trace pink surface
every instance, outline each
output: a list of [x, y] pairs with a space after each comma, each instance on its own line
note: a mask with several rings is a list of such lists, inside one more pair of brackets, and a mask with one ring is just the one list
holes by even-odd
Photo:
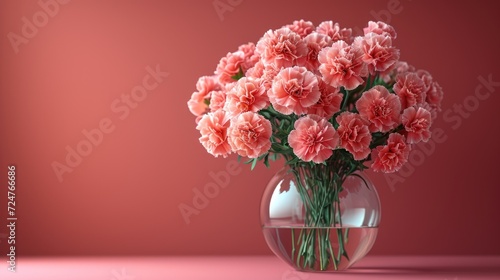
[[220, 280], [228, 279], [235, 280], [304, 280], [339, 279], [429, 279], [452, 280], [479, 279], [500, 279], [500, 257], [472, 256], [418, 256], [408, 257], [403, 256], [367, 257], [354, 266], [350, 271], [335, 273], [303, 273], [291, 269], [275, 257], [264, 256], [244, 257], [240, 256], [236, 257], [227, 256], [225, 257], [168, 257], [102, 258], [23, 258], [19, 263], [18, 272], [14, 273], [7, 272], [5, 268], [0, 271], [0, 279], [11, 280], [21, 279], [58, 280], [161, 280], [207, 279]]
[[[30, 269], [27, 256], [88, 256], [206, 254], [271, 254], [264, 240], [259, 223], [259, 202], [266, 184], [281, 163], [268, 170], [260, 164], [252, 173], [249, 166], [235, 163], [236, 157], [214, 159], [200, 145], [193, 117], [185, 105], [199, 76], [213, 73], [220, 58], [243, 43], [256, 41], [270, 28], [275, 29], [302, 18], [317, 25], [324, 20], [332, 20], [358, 31], [370, 20], [385, 20], [395, 27], [398, 35], [393, 44], [400, 49], [402, 59], [429, 71], [445, 90], [443, 113], [434, 126], [442, 131], [439, 142], [431, 142], [411, 158], [412, 165], [392, 179], [393, 185], [381, 174], [370, 174], [380, 194], [382, 205], [382, 222], [372, 254], [500, 254], [499, 198], [500, 116], [500, 47], [498, 1], [431, 1], [389, 0], [331, 1], [207, 0], [203, 1], [117, 0], [18, 0], [0, 2], [0, 184], [0, 264], [5, 261], [8, 248], [6, 243], [7, 165], [14, 164], [18, 167], [17, 214], [17, 252], [23, 269]], [[180, 205], [194, 207], [193, 201], [206, 186], [220, 185], [219, 192], [185, 221], [179, 210]], [[135, 90], [157, 65], [170, 74], [144, 95]], [[72, 155], [71, 172], [64, 172], [60, 181], [52, 166], [55, 161], [64, 165], [78, 147], [87, 154], [77, 161]], [[14, 47], [8, 34], [24, 35], [28, 36]], [[43, 271], [57, 273], [59, 266], [53, 262]], [[90, 152], [84, 149], [89, 137], [96, 143]], [[138, 102], [129, 100], [133, 90]], [[228, 174], [228, 180], [221, 182], [222, 174]], [[29, 27], [34, 21], [39, 27]]]

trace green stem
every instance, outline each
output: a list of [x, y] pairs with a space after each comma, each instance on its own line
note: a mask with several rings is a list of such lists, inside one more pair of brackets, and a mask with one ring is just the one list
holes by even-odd
[[346, 104], [347, 106], [347, 102], [349, 98], [349, 93], [351, 93], [347, 90], [345, 90], [344, 99], [341, 107], [341, 111], [344, 111], [345, 109]]
[[[321, 165], [308, 163], [297, 163], [291, 166], [295, 178], [297, 191], [299, 192], [306, 212], [305, 219], [305, 228], [301, 229], [297, 244], [299, 247], [298, 252], [295, 246], [295, 234], [292, 229], [292, 259], [299, 267], [306, 268], [315, 269], [316, 265], [322, 270], [326, 270], [331, 262], [333, 269], [337, 270], [343, 257], [349, 259], [345, 246], [348, 239], [348, 229], [342, 230], [341, 208], [339, 194], [342, 190], [342, 184], [347, 176], [356, 170], [358, 166], [350, 163], [346, 165], [346, 160], [337, 157], [334, 161], [330, 162], [325, 165]], [[337, 254], [334, 252], [330, 238], [330, 227], [336, 227], [335, 232], [339, 247]]]

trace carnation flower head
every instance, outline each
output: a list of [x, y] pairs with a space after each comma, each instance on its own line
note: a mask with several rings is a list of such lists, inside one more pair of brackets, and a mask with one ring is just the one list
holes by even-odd
[[276, 64], [272, 63], [267, 65], [266, 65], [263, 70], [262, 78], [262, 82], [268, 90], [272, 87], [272, 84], [274, 79], [283, 68], [284, 67], [278, 67]]
[[343, 28], [341, 29], [338, 23], [333, 23], [333, 21], [325, 21], [321, 23], [320, 23], [316, 29], [316, 32], [329, 36], [332, 40], [334, 42], [339, 41], [343, 41], [349, 44], [352, 43], [352, 29], [350, 28]]
[[340, 93], [338, 88], [335, 88], [325, 83], [321, 78], [322, 77], [317, 77], [318, 81], [318, 86], [320, 93], [320, 97], [317, 103], [308, 108], [308, 114], [314, 114], [324, 118], [329, 119], [336, 113], [340, 110], [341, 103], [344, 96]]
[[216, 157], [220, 156], [227, 157], [231, 152], [231, 147], [228, 141], [228, 130], [230, 123], [230, 119], [226, 112], [222, 110], [218, 110], [218, 111], [205, 114], [199, 121], [197, 125], [196, 129], [200, 131], [201, 136], [199, 139], [200, 142], [205, 148], [208, 152]]
[[404, 61], [396, 61], [393, 65], [386, 70], [380, 72], [380, 77], [387, 83], [391, 83], [395, 82], [394, 78], [400, 74], [408, 72], [415, 72], [415, 68]]
[[430, 139], [431, 135], [430, 128], [432, 123], [432, 119], [431, 114], [428, 110], [422, 107], [414, 107], [416, 106], [407, 108], [403, 111], [402, 118], [402, 123], [404, 127], [405, 131], [407, 135], [407, 139], [408, 143], [416, 144], [421, 141], [426, 142]]
[[425, 90], [425, 102], [429, 104], [429, 109], [433, 115], [433, 119], [437, 116], [437, 112], [441, 111], [441, 102], [443, 97], [442, 93], [442, 89], [437, 82], [434, 81], [432, 75], [428, 71], [419, 69], [415, 72], [419, 78], [423, 81], [425, 87], [424, 92]]
[[292, 148], [295, 155], [302, 160], [307, 162], [312, 161], [316, 163], [322, 163], [331, 156], [339, 141], [339, 137], [330, 122], [326, 119], [316, 115], [307, 115], [298, 119], [294, 124], [294, 130], [291, 131], [288, 137], [289, 144]]
[[229, 53], [219, 61], [215, 73], [218, 77], [219, 82], [223, 84], [230, 83], [235, 81], [234, 76], [238, 75], [241, 71], [246, 72], [245, 65], [246, 61], [245, 60], [246, 57], [244, 51], [238, 51], [231, 53]]
[[258, 79], [255, 79], [243, 77], [237, 81], [235, 86], [231, 90], [227, 92], [227, 100], [225, 109], [229, 112], [231, 116], [235, 116], [241, 113], [251, 111], [256, 112], [268, 106], [269, 103], [265, 88]]
[[320, 93], [316, 76], [304, 67], [295, 66], [293, 67], [283, 68], [273, 80], [272, 87], [268, 92], [269, 99], [275, 110], [283, 114], [288, 115], [292, 113], [299, 115], [307, 113], [307, 108], [315, 104], [320, 99]]
[[221, 90], [219, 91], [212, 91], [211, 96], [210, 102], [209, 106], [212, 112], [221, 109], [225, 109], [227, 101], [227, 93], [233, 89], [236, 85], [238, 81], [234, 81], [230, 83], [228, 83], [223, 85]]
[[415, 72], [416, 70], [414, 66], [409, 64], [405, 61], [399, 61], [395, 63], [394, 69], [396, 73], [396, 74], [400, 74], [408, 72]]
[[264, 68], [262, 77], [265, 79], [270, 80], [272, 81], [277, 74], [285, 67], [279, 67], [274, 63], [270, 63], [272, 64], [266, 64]]
[[189, 109], [191, 113], [195, 116], [201, 116], [209, 112], [208, 100], [209, 100], [207, 96], [207, 98], [199, 92], [193, 92], [193, 93], [187, 103]]
[[362, 94], [356, 103], [356, 107], [361, 117], [362, 117], [370, 122], [370, 132], [386, 132], [398, 126], [399, 124], [401, 108], [401, 104], [397, 95], [389, 93], [389, 91], [383, 86], [377, 85]]
[[298, 65], [305, 66], [309, 70], [313, 72], [317, 72], [317, 70], [320, 64], [318, 60], [318, 54], [324, 47], [331, 46], [332, 42], [331, 38], [329, 36], [315, 32], [312, 32], [304, 38], [308, 50], [307, 55], [298, 61]]
[[363, 51], [360, 49], [350, 45], [343, 41], [337, 41], [330, 47], [323, 48], [318, 55], [318, 60], [321, 64], [319, 70], [325, 82], [335, 87], [343, 87], [348, 90], [352, 90], [364, 82], [363, 77], [368, 76], [368, 70], [367, 66], [363, 61]]
[[387, 36], [389, 36], [393, 39], [396, 39], [397, 35], [395, 29], [391, 26], [381, 21], [376, 22], [372, 21], [369, 21], [368, 26], [364, 28], [363, 29], [364, 35], [367, 35], [371, 33]]
[[374, 75], [376, 71], [382, 72], [387, 70], [395, 64], [398, 60], [400, 55], [399, 50], [393, 47], [391, 37], [387, 36], [371, 33], [362, 37], [357, 37], [354, 43], [362, 50], [364, 54], [362, 58], [364, 62], [368, 64], [368, 68], [371, 74]]
[[435, 119], [437, 115], [437, 113], [441, 111], [441, 105], [443, 98], [443, 91], [441, 87], [436, 81], [432, 82], [429, 89], [426, 94], [426, 102], [429, 104], [431, 113], [433, 117], [433, 119]]
[[222, 91], [212, 91], [210, 101], [209, 107], [211, 112], [214, 112], [222, 109], [225, 107], [226, 99], [226, 92], [221, 90]]
[[260, 60], [260, 56], [256, 51], [256, 47], [254, 43], [250, 42], [249, 43], [239, 46], [238, 51], [239, 51], [243, 52], [244, 62], [243, 60], [242, 66], [242, 70], [245, 72], [252, 67]]
[[196, 88], [199, 93], [205, 97], [212, 91], [221, 90], [222, 88], [221, 84], [217, 82], [217, 76], [203, 76], [198, 79], [198, 80], [196, 84]]
[[413, 72], [408, 72], [400, 74], [396, 78], [396, 82], [393, 87], [394, 92], [399, 96], [402, 107], [404, 109], [420, 104], [424, 102], [426, 98], [425, 85], [421, 78], [417, 74]]
[[193, 115], [197, 116], [201, 116], [205, 114], [209, 111], [209, 102], [211, 98], [211, 93], [214, 91], [218, 91], [222, 89], [222, 87], [217, 81], [216, 76], [202, 76], [197, 80], [196, 87], [197, 91], [192, 94], [190, 99], [187, 104], [189, 109]]
[[361, 160], [366, 158], [370, 153], [370, 147], [369, 147], [372, 137], [369, 130], [369, 123], [365, 120], [358, 114], [350, 112], [344, 112], [335, 118], [338, 125], [337, 132], [340, 137], [340, 146], [345, 149], [352, 154], [355, 160]]
[[411, 148], [409, 144], [407, 144], [404, 136], [397, 133], [393, 133], [389, 135], [386, 145], [376, 147], [372, 152], [371, 157], [373, 161], [371, 167], [376, 172], [392, 173], [398, 171], [408, 160], [409, 155]]
[[244, 75], [247, 77], [256, 79], [261, 78], [263, 77], [265, 65], [259, 60], [254, 66], [247, 70], [246, 74]]
[[433, 81], [433, 79], [431, 75], [428, 71], [419, 69], [420, 70], [415, 71], [415, 72], [419, 78], [423, 81], [425, 87], [424, 91], [427, 92], [430, 88]]
[[229, 144], [234, 152], [241, 156], [252, 158], [256, 158], [268, 152], [271, 146], [270, 140], [272, 133], [271, 123], [262, 116], [257, 113], [251, 112], [245, 112], [231, 119], [231, 122], [228, 131]]
[[306, 55], [307, 55], [307, 47], [301, 36], [286, 27], [274, 31], [270, 30], [264, 34], [264, 35], [258, 42], [256, 46], [258, 52], [261, 56], [261, 61], [266, 65], [273, 63], [278, 67], [290, 67], [294, 65], [297, 59]]
[[286, 26], [284, 26], [288, 28], [299, 35], [300, 35], [302, 39], [315, 30], [315, 27], [313, 23], [309, 21], [305, 21], [301, 19], [302, 20], [297, 20], [293, 22], [293, 23]]

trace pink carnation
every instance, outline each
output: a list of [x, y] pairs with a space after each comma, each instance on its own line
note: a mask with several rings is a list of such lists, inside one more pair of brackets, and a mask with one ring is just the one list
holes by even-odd
[[309, 21], [299, 20], [297, 22], [297, 20], [293, 22], [293, 23], [286, 26], [287, 27], [291, 30], [299, 35], [303, 38], [309, 34], [314, 31], [315, 27], [313, 23]]
[[200, 143], [205, 147], [208, 152], [216, 157], [220, 156], [227, 157], [227, 155], [231, 153], [231, 148], [228, 142], [227, 132], [230, 124], [230, 117], [222, 110], [217, 111], [209, 113], [205, 115], [200, 119], [196, 128], [200, 131], [201, 136], [199, 139]]
[[317, 103], [320, 97], [320, 93], [316, 76], [304, 67], [296, 66], [282, 69], [274, 79], [273, 82], [272, 87], [268, 92], [269, 99], [276, 111], [286, 115], [293, 113], [299, 115], [307, 113], [307, 108]]
[[219, 61], [215, 73], [219, 78], [219, 82], [223, 84], [234, 82], [236, 80], [232, 77], [236, 75], [240, 72], [240, 68], [245, 73], [247, 69], [244, 68], [245, 62], [245, 53], [242, 51], [237, 51], [232, 53], [229, 53]]
[[271, 87], [274, 79], [283, 68], [281, 67], [277, 67], [276, 64], [272, 63], [267, 65], [264, 68], [262, 78], [262, 82], [266, 88], [267, 89], [269, 90]]
[[330, 47], [323, 48], [318, 55], [318, 59], [321, 64], [319, 70], [322, 75], [325, 82], [335, 87], [343, 87], [348, 90], [352, 90], [364, 82], [362, 78], [368, 76], [368, 69], [366, 64], [362, 61], [363, 53], [361, 49], [352, 47], [343, 41], [337, 41]]
[[414, 66], [408, 64], [407, 62], [403, 61], [399, 61], [395, 63], [394, 71], [395, 69], [396, 74], [400, 74], [408, 72], [415, 72], [416, 70]]
[[389, 91], [383, 86], [378, 85], [363, 93], [356, 103], [356, 107], [359, 112], [360, 116], [370, 121], [370, 131], [375, 132], [379, 131], [384, 132], [388, 131], [398, 126], [400, 117], [401, 108], [401, 104], [397, 95], [389, 93]]
[[[429, 107], [424, 108], [430, 110], [433, 119], [437, 118], [437, 114], [441, 109], [441, 102], [443, 97], [443, 93], [441, 87], [437, 83], [433, 81], [431, 74], [427, 71], [423, 70], [417, 70], [416, 73], [422, 80], [425, 86], [425, 102], [423, 103], [428, 103]], [[423, 104], [418, 104], [421, 105]]]
[[225, 105], [226, 101], [226, 92], [224, 91], [214, 91], [211, 93], [211, 97], [209, 107], [211, 112], [214, 112], [223, 109]]
[[259, 80], [244, 77], [239, 79], [235, 86], [231, 90], [227, 92], [227, 101], [226, 110], [232, 115], [230, 116], [235, 116], [241, 113], [251, 111], [256, 112], [268, 106], [269, 101], [267, 96], [265, 87], [261, 84]]
[[365, 35], [372, 33], [378, 34], [380, 35], [389, 36], [393, 39], [396, 39], [397, 35], [395, 29], [391, 26], [383, 22], [379, 21], [377, 22], [369, 21], [368, 26], [368, 27], [363, 28], [364, 34]]
[[251, 112], [245, 112], [232, 119], [228, 131], [229, 143], [231, 146], [233, 151], [237, 153], [241, 156], [252, 158], [256, 158], [266, 153], [270, 149], [271, 145], [270, 139], [272, 134], [272, 129], [270, 121], [257, 113]]
[[206, 99], [204, 95], [200, 94], [200, 92], [193, 92], [190, 99], [187, 103], [189, 109], [192, 114], [196, 116], [201, 116], [209, 112], [209, 109], [208, 102], [205, 102], [209, 100], [208, 98]]
[[402, 123], [407, 134], [407, 141], [412, 144], [417, 143], [421, 141], [426, 142], [430, 139], [431, 134], [430, 129], [432, 122], [431, 114], [428, 110], [421, 107], [409, 107], [403, 111], [402, 118]]
[[196, 88], [199, 93], [204, 97], [207, 97], [211, 91], [221, 90], [222, 86], [217, 82], [217, 77], [215, 76], [204, 76], [199, 78], [196, 84]]
[[332, 42], [330, 37], [326, 35], [317, 33], [318, 32], [313, 32], [305, 37], [304, 40], [307, 46], [308, 50], [307, 55], [300, 60], [299, 63], [300, 65], [304, 66], [309, 70], [313, 72], [317, 71], [320, 64], [318, 60], [318, 55], [321, 49], [328, 46], [331, 46]]
[[352, 42], [352, 29], [348, 28], [343, 28], [341, 29], [338, 23], [333, 24], [333, 21], [324, 21], [317, 26], [316, 32], [329, 36], [332, 40], [334, 42], [340, 41], [341, 40], [349, 44]]
[[407, 144], [403, 135], [397, 133], [393, 133], [388, 136], [387, 145], [379, 146], [372, 151], [372, 158], [373, 162], [371, 166], [375, 172], [379, 172], [390, 173], [398, 171], [403, 165], [407, 162], [409, 155], [411, 149], [409, 144]]
[[415, 68], [407, 63], [408, 62], [400, 61], [396, 61], [396, 63], [394, 64], [386, 70], [380, 73], [380, 77], [387, 83], [391, 83], [395, 82], [394, 79], [397, 75], [408, 72], [415, 72]]
[[424, 109], [430, 112], [431, 114], [431, 120], [433, 121], [437, 116], [437, 112], [431, 105], [426, 102], [420, 104], [417, 106], [413, 106], [418, 108], [419, 107]]
[[[223, 106], [222, 109], [225, 109], [227, 105], [227, 93], [233, 89], [237, 84], [237, 81], [233, 81], [222, 86], [223, 89], [219, 91], [221, 92], [221, 93], [212, 92], [212, 95], [217, 95], [214, 100], [216, 104], [212, 105], [217, 108], [219, 108], [219, 106]], [[211, 109], [211, 111], [215, 111], [218, 109]], [[210, 108], [212, 108], [212, 106], [211, 102], [210, 104]], [[212, 102], [213, 97], [210, 101]], [[222, 92], [223, 94], [224, 93], [222, 97]]]
[[365, 158], [369, 155], [371, 150], [369, 146], [372, 138], [368, 126], [370, 124], [359, 115], [355, 113], [349, 112], [344, 112], [335, 118], [338, 124], [337, 131], [340, 137], [340, 146], [350, 152], [353, 156], [355, 160], [361, 160]]
[[249, 69], [255, 65], [260, 59], [260, 55], [259, 54], [255, 52], [256, 48], [254, 43], [251, 42], [246, 44], [239, 46], [238, 51], [242, 51], [244, 55], [244, 60], [242, 64], [242, 69], [245, 71]]
[[272, 63], [271, 64], [265, 65], [263, 72], [262, 78], [272, 81], [278, 74], [283, 68], [284, 67], [278, 67], [276, 64]]
[[247, 70], [246, 75], [246, 77], [257, 79], [262, 77], [264, 73], [264, 66], [262, 62], [260, 61], [258, 61], [254, 66]]
[[257, 49], [265, 66], [266, 65], [273, 63], [278, 67], [290, 67], [294, 65], [297, 59], [306, 55], [307, 55], [307, 46], [300, 36], [300, 35], [292, 31], [288, 28], [285, 27], [274, 31], [270, 30], [264, 34], [264, 36], [257, 42]]
[[419, 78], [417, 74], [412, 72], [407, 73], [398, 75], [396, 78], [396, 82], [393, 87], [394, 92], [399, 96], [401, 103], [403, 109], [423, 103], [426, 99], [425, 86], [424, 82]]
[[339, 92], [338, 88], [335, 88], [327, 84], [318, 76], [318, 86], [320, 93], [320, 97], [317, 103], [308, 108], [308, 114], [313, 114], [318, 115], [329, 120], [336, 112], [340, 111], [341, 101], [342, 103], [343, 95]]
[[426, 101], [430, 106], [432, 115], [434, 120], [437, 115], [437, 112], [441, 112], [441, 105], [443, 98], [443, 92], [441, 86], [436, 82], [432, 82], [428, 91], [427, 92], [426, 97]]
[[198, 79], [196, 86], [197, 91], [192, 94], [190, 99], [188, 102], [188, 107], [192, 114], [196, 116], [201, 116], [209, 111], [209, 106], [208, 106], [212, 91], [218, 91], [222, 89], [221, 85], [217, 81], [215, 76], [203, 76]]
[[288, 137], [288, 141], [295, 155], [302, 160], [307, 162], [312, 161], [316, 163], [322, 163], [333, 154], [333, 150], [338, 145], [339, 137], [331, 123], [319, 116], [315, 115], [308, 115], [300, 118], [294, 123], [294, 130], [291, 131]]
[[370, 35], [366, 35], [365, 37], [357, 37], [354, 44], [358, 45], [363, 51], [363, 61], [368, 64], [368, 68], [371, 74], [373, 74], [377, 71], [384, 71], [388, 69], [395, 64], [398, 60], [400, 55], [399, 50], [393, 47], [391, 37], [381, 35], [374, 34]]
[[428, 71], [424, 70], [417, 70], [416, 73], [419, 78], [424, 82], [425, 90], [426, 93], [430, 88], [433, 81], [433, 79], [431, 75]]

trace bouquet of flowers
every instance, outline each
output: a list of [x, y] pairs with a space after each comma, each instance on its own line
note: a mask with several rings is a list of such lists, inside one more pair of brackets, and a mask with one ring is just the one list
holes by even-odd
[[[196, 116], [197, 129], [201, 133], [200, 142], [211, 155], [226, 157], [232, 153], [248, 158], [253, 168], [259, 160], [269, 167], [269, 160], [276, 160], [280, 155], [297, 178], [298, 188], [306, 208], [306, 222], [312, 226], [330, 226], [342, 223], [335, 208], [343, 182], [347, 176], [370, 167], [375, 171], [388, 173], [397, 171], [407, 162], [412, 146], [431, 137], [430, 128], [440, 109], [444, 91], [426, 70], [417, 70], [406, 62], [400, 61], [400, 51], [393, 45], [396, 35], [394, 28], [383, 22], [369, 22], [360, 36], [354, 36], [350, 28], [340, 28], [339, 24], [331, 21], [325, 21], [316, 26], [309, 21], [299, 20], [275, 30], [269, 30], [256, 42], [242, 45], [235, 51], [228, 54], [220, 60], [213, 75], [200, 77], [196, 85], [196, 89], [188, 103], [189, 110]], [[321, 262], [337, 264], [342, 256], [348, 257], [346, 253], [341, 251], [335, 256], [326, 243], [318, 248], [325, 257]], [[316, 245], [302, 242], [300, 252], [305, 266], [314, 264], [316, 254], [305, 249]], [[326, 200], [328, 207], [315, 202]], [[322, 199], [310, 199], [320, 195]]]

